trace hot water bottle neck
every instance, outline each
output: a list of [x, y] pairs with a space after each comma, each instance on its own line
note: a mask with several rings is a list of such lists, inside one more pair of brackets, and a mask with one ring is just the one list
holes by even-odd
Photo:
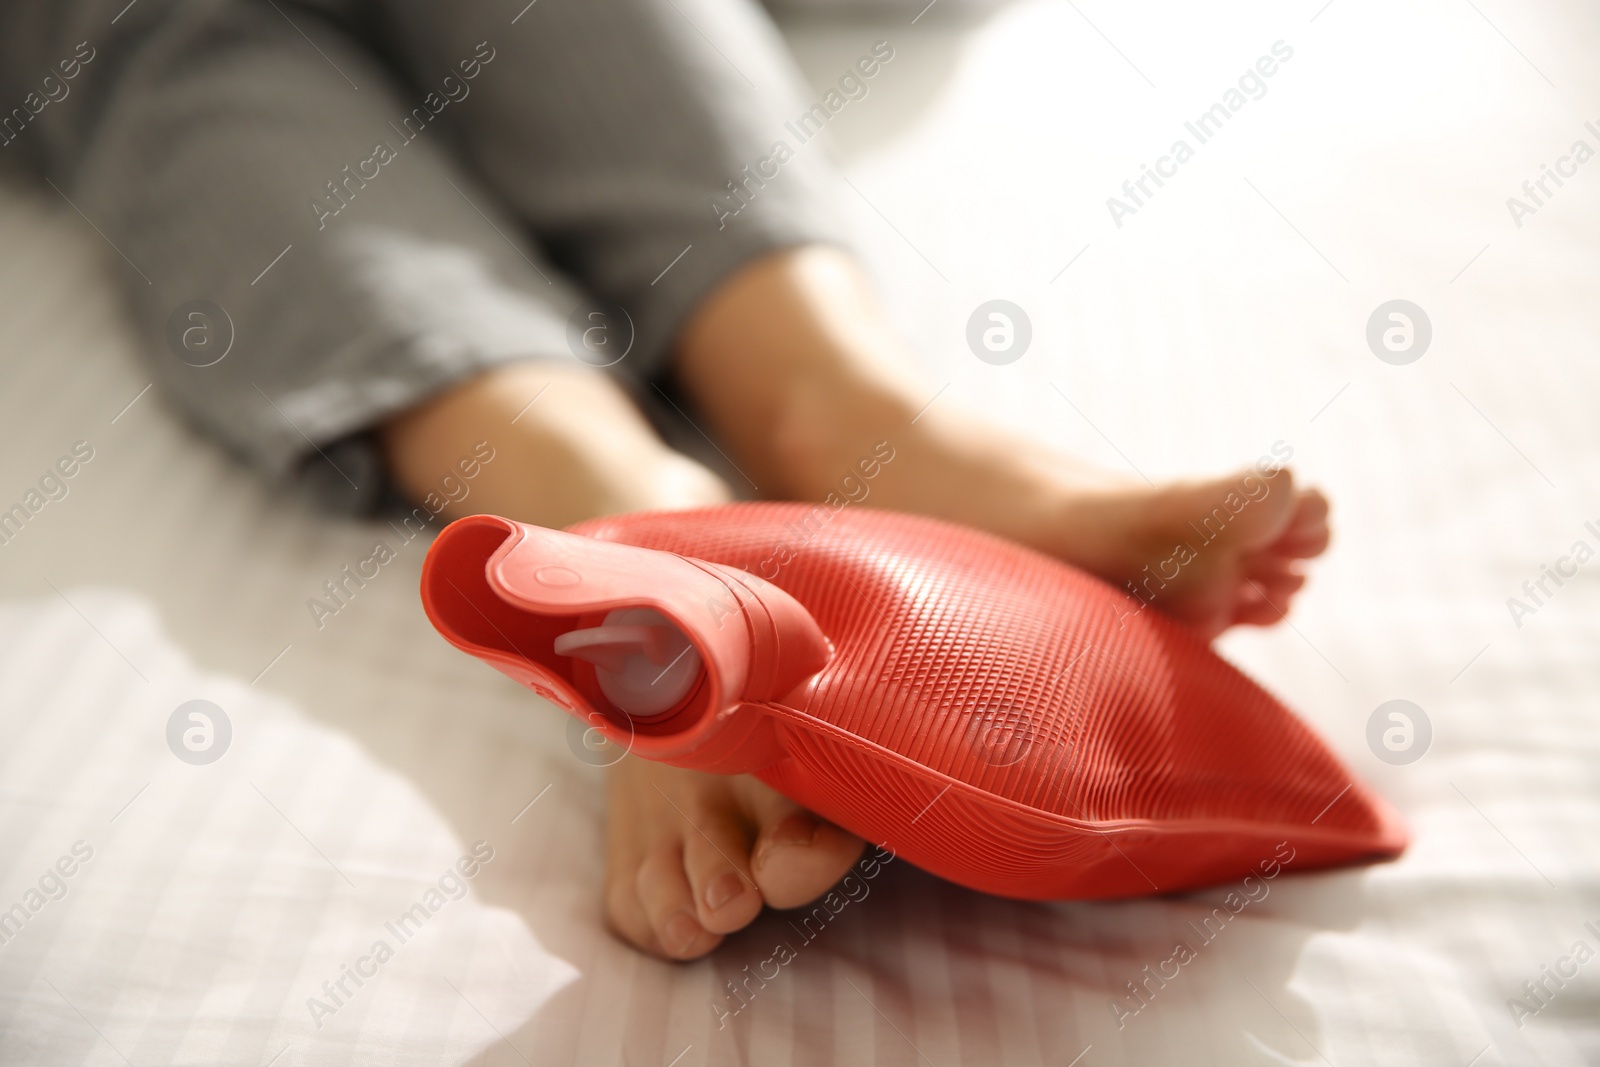
[[1403, 825], [1294, 714], [1184, 628], [1083, 571], [1011, 542], [939, 520], [869, 509], [749, 503], [612, 517], [557, 531], [484, 515], [460, 520], [441, 533], [424, 564], [422, 597], [430, 619], [447, 639], [582, 719], [634, 756], [713, 773], [752, 773], [801, 805], [943, 877], [978, 890], [1025, 899], [1083, 899], [1178, 891], [1261, 873], [1269, 863], [1303, 869], [1397, 854], [1407, 842]]

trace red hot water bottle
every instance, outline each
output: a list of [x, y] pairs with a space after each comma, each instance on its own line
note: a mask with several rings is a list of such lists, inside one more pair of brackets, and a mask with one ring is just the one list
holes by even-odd
[[1110, 898], [1190, 889], [1254, 874], [1289, 842], [1296, 870], [1398, 854], [1407, 842], [1403, 823], [1292, 712], [1179, 625], [1083, 571], [1009, 541], [951, 523], [893, 512], [780, 503], [743, 503], [695, 510], [629, 514], [556, 531], [485, 515], [460, 520], [441, 532], [424, 565], [421, 596], [429, 617], [445, 638], [582, 719], [636, 756], [712, 773], [751, 773], [810, 810], [948, 880], [1002, 896], [1037, 899]]

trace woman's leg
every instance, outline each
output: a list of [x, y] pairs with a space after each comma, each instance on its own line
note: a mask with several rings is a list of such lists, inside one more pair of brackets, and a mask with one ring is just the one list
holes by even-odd
[[[421, 87], [440, 85], [481, 42], [497, 54], [468, 97], [449, 105], [450, 128], [490, 183], [578, 279], [629, 311], [640, 330], [636, 372], [658, 374], [667, 361], [736, 461], [768, 496], [819, 499], [880, 439], [892, 442], [897, 457], [875, 483], [873, 503], [966, 521], [1033, 545], [1121, 583], [1170, 555], [1187, 528], [1234, 492], [1245, 489], [1253, 507], [1160, 591], [1156, 604], [1211, 634], [1234, 622], [1271, 622], [1302, 581], [1295, 564], [1326, 544], [1326, 502], [1316, 493], [1296, 492], [1288, 473], [1246, 484], [1247, 476], [1161, 487], [1127, 484], [959, 414], [945, 401], [923, 412], [933, 391], [913, 379], [861, 273], [845, 252], [828, 205], [830, 178], [822, 148], [790, 125], [810, 108], [775, 35], [755, 5], [738, 0], [542, 0], [509, 23], [500, 5], [393, 0], [386, 9], [385, 48]], [[637, 944], [674, 957], [701, 955], [768, 904], [799, 904], [824, 889], [854, 856], [860, 842], [806, 817], [751, 778], [726, 779], [623, 760], [612, 780], [608, 909], [614, 924]]]
[[[485, 94], [442, 102], [503, 74], [517, 81], [513, 58], [469, 33], [464, 50], [448, 49], [451, 85], [402, 84], [353, 39], [369, 6], [337, 0], [306, 6], [240, 0], [204, 5], [145, 0], [120, 15], [123, 0], [24, 0], [0, 9], [0, 86], [25, 90], [41, 57], [70, 56], [87, 36], [96, 55], [77, 71], [70, 98], [50, 107], [7, 148], [58, 185], [126, 258], [116, 260], [154, 375], [185, 414], [273, 478], [301, 477], [352, 509], [371, 502], [384, 457], [395, 483], [420, 498], [485, 440], [497, 451], [474, 482], [471, 506], [553, 526], [613, 511], [717, 502], [729, 494], [717, 478], [662, 446], [613, 381], [569, 353], [568, 318], [587, 306], [468, 167], [459, 164], [443, 119], [485, 103]], [[713, 779], [630, 762], [615, 776], [608, 909], [614, 925], [642, 947], [673, 955], [701, 955], [763, 903], [797, 904], [824, 891], [852, 862], [862, 843], [812, 820], [754, 779]], [[607, 223], [619, 181], [647, 202], [659, 179], [616, 170], [625, 160], [612, 152], [609, 176], [583, 170], [584, 143], [614, 144], [615, 131], [577, 126], [563, 139], [532, 140], [515, 124], [504, 132], [522, 164], [539, 171], [538, 143], [560, 150], [578, 171], [574, 189], [548, 191], [599, 249], [598, 226], [626, 249], [590, 276], [623, 279], [611, 293], [637, 288], [635, 356], [652, 348], [695, 298], [678, 280], [715, 250], [693, 249], [674, 272], [662, 273], [681, 248], [654, 265], [631, 235], [653, 233], [647, 218], [623, 214]], [[735, 262], [811, 230], [773, 231], [751, 224], [718, 256]], [[200, 345], [169, 347], [168, 329], [180, 307], [203, 298], [221, 311], [176, 321]], [[219, 362], [207, 363], [224, 326], [236, 343]], [[733, 899], [706, 895], [730, 876], [742, 889]], [[451, 26], [487, 5], [448, 5]], [[493, 38], [503, 43], [515, 28], [499, 11]], [[617, 39], [653, 49], [635, 26]], [[561, 95], [523, 68], [523, 84]], [[653, 239], [663, 249], [677, 239], [669, 225]], [[714, 837], [733, 861], [703, 845]]]
[[[486, 39], [499, 56], [451, 113], [452, 129], [501, 195], [585, 283], [631, 310], [642, 331], [641, 370], [655, 372], [665, 358], [740, 468], [769, 496], [819, 500], [878, 439], [894, 443], [898, 458], [874, 487], [874, 503], [968, 522], [1032, 545], [1118, 583], [1144, 582], [1156, 605], [1212, 636], [1231, 624], [1274, 622], [1302, 581], [1297, 560], [1319, 553], [1327, 542], [1326, 502], [1318, 493], [1295, 490], [1287, 472], [1266, 480], [1248, 475], [1156, 487], [1114, 478], [960, 413], [947, 397], [925, 410], [934, 390], [914, 379], [861, 271], [834, 243], [839, 229], [829, 209], [830, 176], [821, 144], [800, 140], [795, 122], [808, 108], [780, 43], [758, 8], [747, 0], [542, 0], [512, 25], [499, 5], [480, 0], [443, 7], [425, 0], [392, 0], [384, 32], [390, 52], [420, 81], [444, 84], [453, 58]], [[1229, 495], [1253, 503], [1157, 588], [1143, 568], [1162, 564]], [[792, 154], [769, 181], [748, 178], [781, 142]], [[718, 202], [739, 206], [737, 215], [723, 215]], [[722, 198], [731, 180], [744, 195]]]
[[1287, 469], [1266, 476], [1253, 469], [1220, 478], [1157, 485], [1109, 475], [966, 413], [909, 373], [900, 347], [858, 265], [841, 251], [815, 247], [776, 253], [736, 273], [697, 309], [679, 338], [676, 367], [687, 391], [744, 470], [772, 496], [820, 500], [880, 441], [889, 441], [896, 457], [873, 482], [871, 504], [947, 518], [996, 532], [1085, 568], [1123, 588], [1131, 583], [1151, 605], [1184, 621], [1210, 639], [1232, 624], [1274, 624], [1303, 582], [1299, 562], [1322, 553], [1328, 543], [1327, 502], [1316, 490], [1297, 490]]
[[[638, 334], [623, 367], [643, 380], [657, 376], [687, 317], [727, 278], [776, 250], [840, 239], [827, 202], [828, 175], [820, 144], [803, 145], [770, 179], [748, 178], [780, 139], [797, 140], [783, 125], [806, 110], [788, 59], [760, 9], [728, 0], [543, 0], [525, 10], [474, 0], [445, 5], [419, 0], [389, 0], [377, 32], [383, 51], [408, 73], [417, 91], [456, 92], [439, 121], [558, 263], [585, 286], [626, 311]], [[680, 959], [702, 955], [768, 905], [790, 908], [816, 898], [843, 875], [862, 849], [861, 840], [815, 818], [753, 778], [704, 775], [626, 758], [611, 770], [606, 907], [614, 928], [644, 949]], [[486, 63], [461, 65], [476, 54], [494, 56]], [[729, 193], [728, 182], [740, 182], [743, 200]]]
[[388, 476], [415, 499], [428, 493], [484, 440], [497, 452], [473, 486], [473, 504], [554, 526], [613, 511], [713, 502], [729, 496], [717, 477], [664, 447], [613, 379], [569, 351], [567, 319], [581, 297], [438, 135], [412, 117], [422, 100], [335, 23], [312, 10], [239, 0], [210, 3], [21, 0], [0, 14], [0, 84], [31, 85], [56, 57], [80, 57], [66, 96], [48, 105], [5, 146], [56, 185], [106, 237], [112, 272], [124, 283], [152, 375], [188, 418], [270, 476], [306, 484], [338, 507], [371, 506]]

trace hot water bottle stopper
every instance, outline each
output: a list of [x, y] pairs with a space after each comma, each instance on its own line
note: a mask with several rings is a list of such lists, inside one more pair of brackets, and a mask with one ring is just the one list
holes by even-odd
[[421, 599], [443, 637], [578, 717], [632, 755], [707, 772], [753, 774], [803, 806], [945, 879], [993, 894], [1028, 899], [1093, 899], [1175, 892], [1242, 878], [1292, 850], [1294, 870], [1395, 855], [1407, 844], [1403, 823], [1292, 712], [1177, 623], [1087, 573], [1023, 546], [955, 524], [887, 511], [780, 503], [742, 503], [700, 509], [612, 516], [557, 531], [490, 516], [463, 518], [440, 533], [424, 564]]

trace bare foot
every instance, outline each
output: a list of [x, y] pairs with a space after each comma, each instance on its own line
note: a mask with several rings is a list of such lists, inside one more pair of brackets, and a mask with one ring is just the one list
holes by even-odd
[[863, 840], [815, 816], [749, 775], [719, 776], [687, 771], [629, 756], [610, 769], [605, 910], [615, 931], [642, 949], [670, 959], [688, 960], [710, 953], [726, 935], [749, 924], [765, 905], [780, 908], [798, 907], [822, 895], [846, 873], [864, 848]]
[[895, 455], [871, 484], [868, 504], [950, 519], [1006, 536], [1093, 572], [1130, 593], [1135, 611], [1147, 603], [1187, 623], [1208, 639], [1236, 623], [1265, 624], [1278, 620], [1304, 581], [1299, 562], [1322, 553], [1328, 543], [1327, 500], [1315, 490], [1296, 490], [1291, 473], [1246, 471], [1228, 477], [1154, 486], [1089, 467], [994, 425], [965, 415], [908, 375], [894, 338], [861, 272], [847, 256], [829, 249], [809, 248], [775, 254], [745, 267], [702, 304], [683, 331], [678, 366], [684, 385], [767, 497], [820, 500], [884, 441]]
[[[679, 369], [689, 389], [767, 496], [820, 500], [881, 440], [896, 450], [872, 486], [872, 503], [967, 522], [1039, 548], [1129, 588], [1130, 593], [1212, 635], [1231, 624], [1273, 622], [1303, 581], [1296, 563], [1321, 552], [1327, 542], [1327, 502], [1316, 492], [1295, 491], [1288, 472], [1150, 487], [1088, 468], [945, 407], [919, 413], [925, 391], [882, 356], [895, 345], [849, 261], [834, 253], [806, 250], [773, 256], [741, 271], [698, 310], [682, 339]], [[862, 851], [862, 840], [807, 813], [754, 778], [690, 772], [629, 757], [610, 771], [606, 913], [618, 933], [645, 950], [673, 959], [697, 958], [754, 919], [764, 905], [792, 908], [824, 894]], [[382, 434], [392, 470], [400, 486], [420, 498], [485, 438], [509, 459], [485, 465], [460, 511], [489, 511], [551, 527], [626, 510], [696, 506], [730, 499], [728, 488], [703, 468], [665, 448], [617, 386], [588, 369], [533, 362], [488, 373], [390, 422]], [[528, 406], [547, 384], [552, 395]]]
[[[728, 501], [733, 494], [714, 474], [664, 446], [616, 383], [593, 369], [552, 362], [530, 362], [490, 371], [390, 421], [381, 433], [395, 481], [416, 500], [438, 492], [463, 457], [482, 457], [479, 441], [494, 448], [494, 459], [481, 464], [469, 494], [444, 512], [446, 518], [483, 511], [552, 527], [623, 511], [700, 506]], [[753, 777], [701, 774], [629, 757], [610, 770], [606, 912], [614, 930], [645, 951], [676, 959], [692, 959], [711, 951], [724, 935], [749, 924], [764, 906], [796, 907], [824, 893], [847, 871], [862, 849], [863, 841], [807, 813]]]
[[1131, 596], [1130, 611], [1153, 607], [1189, 625], [1208, 640], [1235, 624], [1269, 625], [1283, 618], [1293, 595], [1304, 585], [1303, 562], [1322, 553], [1329, 543], [1328, 502], [1318, 490], [1296, 487], [1292, 472], [1269, 461], [1226, 476], [1150, 485], [1139, 478], [1117, 476], [1075, 462], [1035, 442], [969, 417], [954, 408], [930, 408], [920, 415], [904, 400], [867, 383], [847, 389], [830, 389], [826, 403], [802, 393], [778, 422], [789, 491], [802, 498], [821, 499], [877, 440], [888, 441], [895, 454], [871, 485], [870, 504], [947, 518], [1006, 536], [1098, 574]]

